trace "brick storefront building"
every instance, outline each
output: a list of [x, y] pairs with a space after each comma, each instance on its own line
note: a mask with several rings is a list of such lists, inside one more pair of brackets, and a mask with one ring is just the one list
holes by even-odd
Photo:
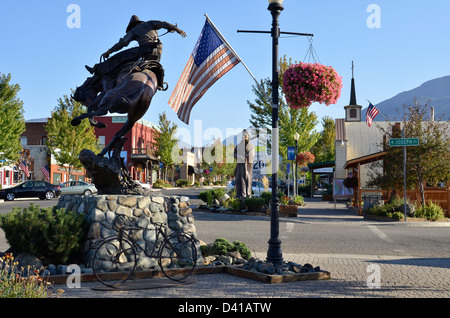
[[[146, 120], [142, 119], [137, 122], [129, 133], [124, 137], [126, 138], [121, 155], [125, 158], [125, 162], [128, 169], [132, 176], [132, 179], [145, 183], [147, 182], [152, 183], [156, 181], [157, 173], [159, 166], [159, 160], [156, 156], [156, 149], [154, 143], [154, 139], [157, 129], [156, 125]], [[101, 117], [95, 117], [95, 119], [102, 122], [107, 125], [107, 128], [100, 129], [96, 128], [95, 132], [100, 144], [107, 145], [112, 139], [114, 135], [123, 125], [128, 118], [125, 116], [105, 116]]]
[[[21, 176], [21, 171], [15, 169], [17, 176], [10, 186], [25, 179], [46, 181], [55, 184], [71, 180], [87, 180], [88, 178], [84, 169], [71, 169], [69, 177], [69, 167], [58, 165], [54, 158], [53, 159], [45, 145], [47, 134], [44, 128], [49, 118], [26, 120], [26, 130], [21, 136], [21, 142], [24, 150], [29, 154], [27, 166], [30, 173], [30, 177]], [[154, 146], [154, 138], [157, 126], [141, 118], [133, 128], [125, 137], [126, 138], [121, 155], [125, 158], [126, 165], [131, 174], [133, 179], [142, 182], [152, 182], [156, 181], [159, 163]], [[114, 135], [123, 125], [127, 118], [126, 116], [105, 116], [95, 118], [106, 124], [107, 128], [99, 129], [95, 127], [95, 133], [101, 146], [107, 145], [112, 139]], [[45, 168], [49, 172], [47, 177], [43, 170]], [[2, 171], [2, 179], [3, 177], [8, 173]], [[9, 174], [14, 175], [11, 170]]]

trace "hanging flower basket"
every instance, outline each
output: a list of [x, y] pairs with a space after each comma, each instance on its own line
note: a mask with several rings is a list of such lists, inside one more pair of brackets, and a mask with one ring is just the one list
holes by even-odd
[[307, 151], [308, 152], [298, 153], [297, 156], [297, 164], [302, 167], [305, 166], [310, 163], [313, 163], [315, 159], [315, 156], [311, 153]]
[[356, 188], [358, 185], [358, 178], [356, 177], [347, 177], [343, 182], [344, 186], [349, 189], [352, 188]]
[[316, 63], [301, 63], [293, 65], [286, 70], [283, 75], [283, 92], [290, 107], [297, 109], [310, 106], [314, 102], [324, 103], [325, 105], [335, 104], [341, 95], [342, 79], [338, 74], [333, 67], [323, 65]]

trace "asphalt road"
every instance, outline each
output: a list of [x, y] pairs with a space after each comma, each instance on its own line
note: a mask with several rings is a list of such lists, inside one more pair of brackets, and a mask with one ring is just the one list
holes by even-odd
[[[283, 253], [304, 254], [339, 254], [362, 255], [408, 256], [417, 257], [450, 257], [450, 227], [434, 226], [408, 226], [404, 224], [388, 224], [380, 222], [369, 222], [341, 207], [334, 212], [329, 212], [333, 218], [323, 216], [314, 218], [307, 206], [300, 209], [299, 218], [280, 218], [280, 235]], [[246, 244], [258, 257], [265, 258], [270, 236], [270, 218], [263, 216], [250, 216], [223, 214], [204, 212], [194, 212], [196, 229], [199, 239], [207, 243], [211, 243], [217, 238], [226, 238], [229, 242], [240, 241]], [[25, 207], [32, 203], [45, 207], [56, 205], [57, 199], [42, 201], [38, 199], [28, 200], [21, 199], [10, 202], [0, 202], [0, 215], [11, 211], [13, 206]], [[165, 195], [184, 195], [190, 197], [192, 206], [196, 206], [201, 202], [197, 197], [198, 193], [206, 189], [174, 189], [161, 191]], [[7, 246], [3, 233], [0, 228], [0, 251], [4, 251]], [[334, 208], [332, 204], [328, 208]]]

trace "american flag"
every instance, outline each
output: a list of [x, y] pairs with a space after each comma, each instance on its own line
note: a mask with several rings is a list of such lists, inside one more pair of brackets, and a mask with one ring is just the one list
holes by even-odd
[[192, 108], [215, 82], [241, 61], [238, 57], [208, 18], [207, 18], [199, 39], [193, 51], [169, 100], [169, 104], [173, 110], [177, 113], [179, 119], [188, 124]]
[[27, 177], [31, 176], [30, 175], [26, 162], [27, 161], [22, 161], [20, 162], [19, 163], [19, 168], [24, 172]]
[[372, 125], [372, 123], [376, 116], [378, 115], [379, 111], [372, 103], [369, 103], [369, 106], [367, 110], [366, 118], [366, 122], [369, 127], [373, 126]]
[[43, 166], [40, 168], [42, 172], [47, 179], [48, 180], [50, 180], [49, 172], [49, 168], [48, 165], [44, 165], [46, 166]]

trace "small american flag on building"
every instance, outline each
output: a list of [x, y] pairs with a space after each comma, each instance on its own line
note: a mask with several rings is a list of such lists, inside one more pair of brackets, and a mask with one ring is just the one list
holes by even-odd
[[48, 165], [44, 165], [46, 166], [42, 166], [40, 169], [48, 181], [49, 179], [50, 181], [49, 171], [49, 169]]
[[177, 114], [179, 119], [189, 125], [190, 112], [194, 106], [214, 83], [240, 62], [239, 58], [207, 16], [207, 19], [197, 43], [168, 102], [171, 107]]
[[31, 176], [30, 175], [26, 162], [27, 161], [20, 161], [19, 164], [19, 168], [24, 172], [27, 177]]
[[369, 106], [367, 110], [366, 117], [366, 122], [369, 127], [373, 126], [372, 125], [372, 123], [376, 116], [378, 115], [379, 111], [372, 103], [369, 103]]

